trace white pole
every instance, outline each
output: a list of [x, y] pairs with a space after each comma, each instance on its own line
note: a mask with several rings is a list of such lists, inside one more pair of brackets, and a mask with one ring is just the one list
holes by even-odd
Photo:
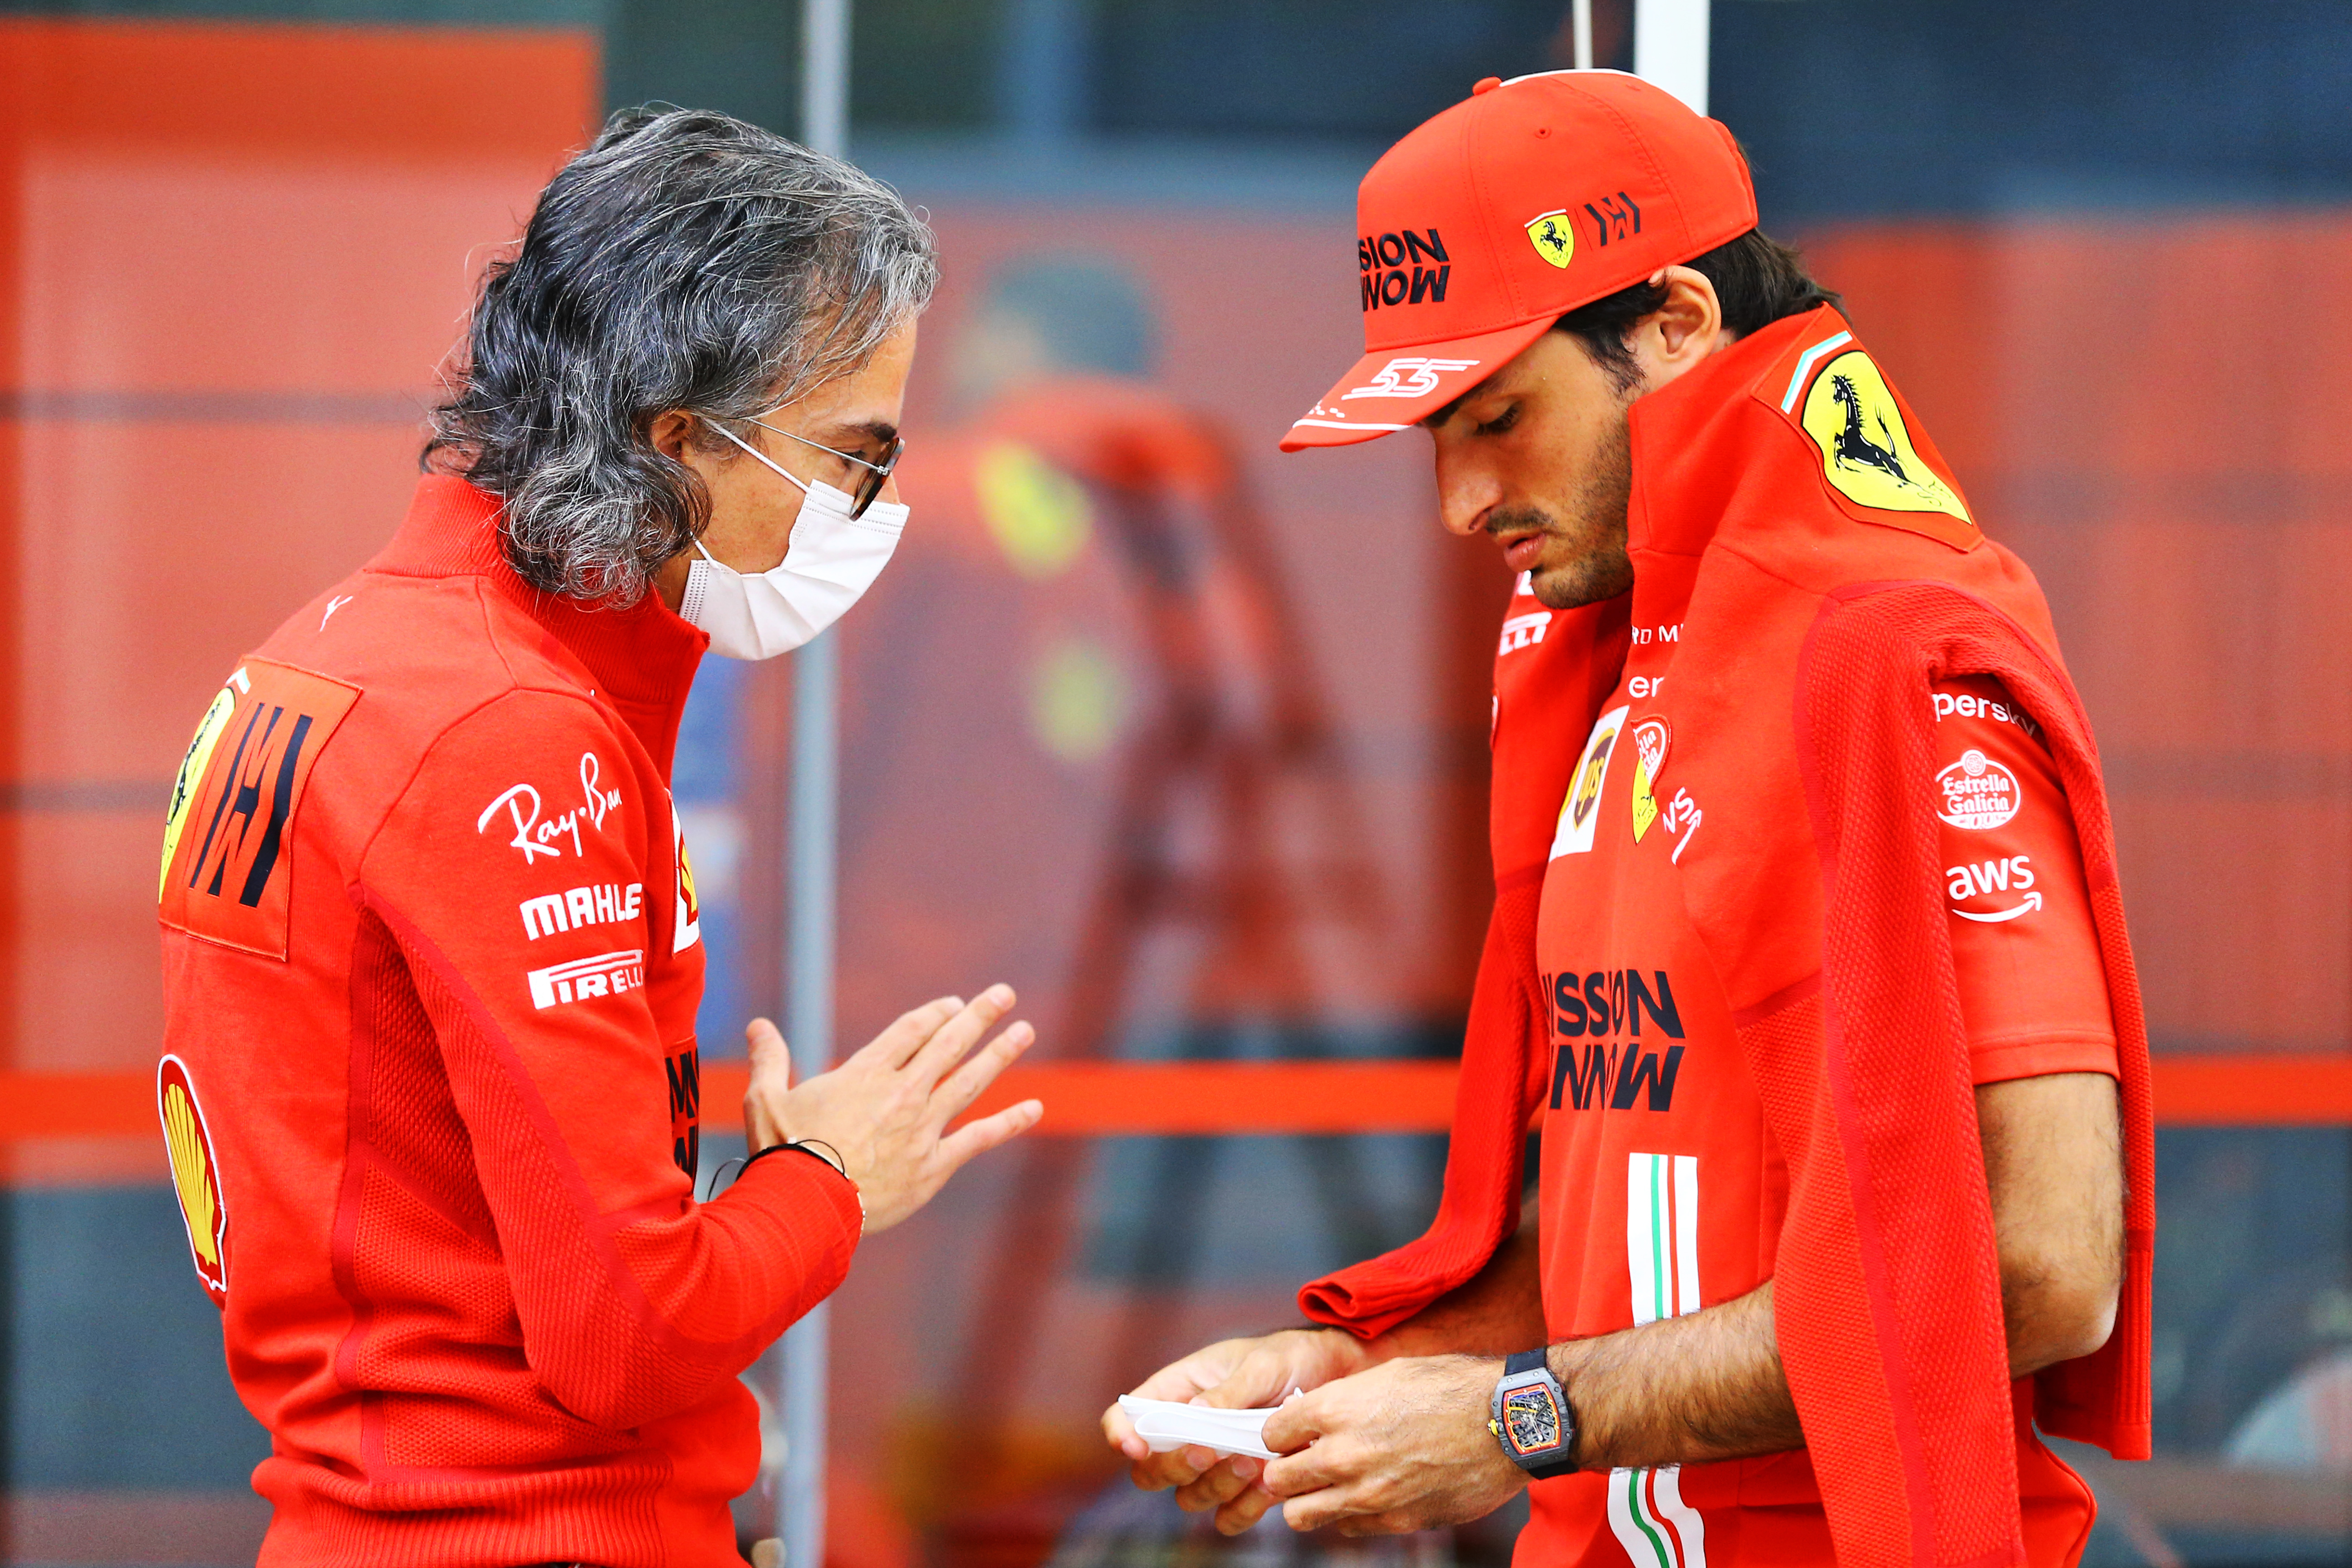
[[1591, 9], [1592, 0], [1573, 0], [1572, 21], [1573, 61], [1576, 70], [1589, 70], [1594, 68], [1593, 54]]
[[[837, 842], [839, 655], [838, 636], [828, 631], [795, 654], [789, 833], [787, 1032], [799, 1077], [823, 1071], [832, 1064]], [[829, 1310], [822, 1303], [787, 1331], [782, 1345], [782, 1407], [786, 1450], [782, 1486], [775, 1490], [776, 1527], [789, 1568], [823, 1568], [824, 1557]], [[844, 157], [848, 146], [849, 0], [803, 0], [802, 141], [814, 151]]]
[[[797, 1075], [806, 1077], [831, 1066], [836, 849], [838, 638], [828, 631], [795, 654], [789, 841], [791, 858], [787, 1021]], [[822, 1568], [824, 1538], [829, 1306], [821, 1302], [786, 1332], [781, 1348], [785, 1464], [776, 1502], [786, 1562], [797, 1568]]]
[[836, 157], [845, 156], [849, 141], [848, 96], [850, 42], [850, 0], [803, 0], [803, 142], [812, 149]]
[[1709, 63], [1710, 0], [1634, 0], [1634, 74], [1674, 94], [1699, 114], [1707, 114]]

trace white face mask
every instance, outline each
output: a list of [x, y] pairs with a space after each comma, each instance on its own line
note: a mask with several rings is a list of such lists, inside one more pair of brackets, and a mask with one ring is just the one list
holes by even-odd
[[766, 659], [803, 646], [842, 616], [869, 588], [895, 551], [910, 510], [904, 504], [877, 501], [858, 519], [850, 518], [853, 498], [828, 483], [804, 483], [714, 421], [709, 426], [804, 492], [782, 563], [765, 573], [743, 574], [713, 559], [698, 538], [694, 545], [703, 558], [691, 563], [680, 608], [682, 617], [709, 634], [714, 652], [743, 661]]

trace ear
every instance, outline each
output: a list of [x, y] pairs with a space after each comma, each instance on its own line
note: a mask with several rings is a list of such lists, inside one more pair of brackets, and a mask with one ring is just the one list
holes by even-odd
[[1688, 267], [1674, 266], [1653, 276], [1651, 282], [1666, 288], [1667, 298], [1658, 310], [1643, 319], [1635, 331], [1636, 351], [1653, 387], [1678, 377], [1722, 346], [1724, 314], [1713, 284], [1706, 276]]
[[656, 415], [649, 428], [649, 437], [656, 451], [675, 461], [685, 461], [695, 416], [683, 411], [674, 410]]

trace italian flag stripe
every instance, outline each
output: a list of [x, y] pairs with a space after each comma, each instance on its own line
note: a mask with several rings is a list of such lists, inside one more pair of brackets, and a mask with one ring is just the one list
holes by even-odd
[[[1627, 1257], [1633, 1316], [1637, 1326], [1696, 1310], [1701, 1301], [1697, 1258], [1698, 1176], [1696, 1157], [1635, 1152], [1629, 1155], [1627, 1188]], [[1608, 1511], [1612, 1532], [1636, 1568], [1706, 1568], [1703, 1518], [1680, 1498], [1678, 1467], [1615, 1469], [1609, 1479]]]

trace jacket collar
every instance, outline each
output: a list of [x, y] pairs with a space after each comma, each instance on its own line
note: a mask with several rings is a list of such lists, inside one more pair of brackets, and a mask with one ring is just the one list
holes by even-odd
[[420, 577], [475, 577], [532, 620], [577, 668], [582, 684], [620, 713], [667, 777], [686, 698], [709, 640], [707, 634], [677, 616], [650, 591], [634, 605], [592, 602], [541, 591], [520, 578], [506, 559], [500, 536], [501, 502], [497, 497], [448, 475], [426, 475], [420, 479], [404, 522], [370, 569], [393, 574]]
[[1636, 401], [1629, 414], [1633, 482], [1627, 526], [1630, 552], [1696, 556], [1709, 544], [1748, 465], [1740, 449], [1752, 429], [1745, 418], [1755, 384], [1796, 342], [1809, 334], [1828, 335], [1845, 324], [1833, 310], [1826, 306], [1776, 321], [1735, 342], [1666, 386]]

